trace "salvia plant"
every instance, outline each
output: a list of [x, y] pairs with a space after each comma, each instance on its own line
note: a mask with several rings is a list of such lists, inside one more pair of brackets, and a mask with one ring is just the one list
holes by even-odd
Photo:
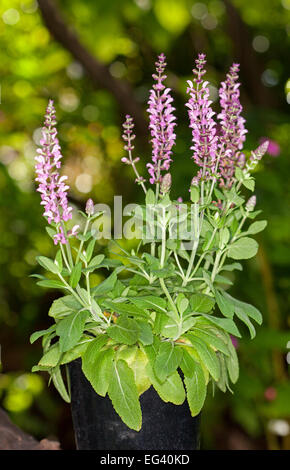
[[[261, 212], [255, 210], [256, 196], [245, 193], [254, 192], [255, 183], [252, 173], [267, 150], [267, 141], [249, 154], [242, 149], [247, 131], [241, 110], [238, 75], [239, 65], [234, 63], [219, 88], [220, 112], [215, 116], [209, 96], [209, 86], [205, 78], [205, 55], [200, 53], [195, 63], [192, 80], [188, 81], [186, 106], [192, 137], [191, 156], [193, 160], [191, 181], [188, 185], [188, 201], [171, 200], [170, 193], [172, 182], [170, 171], [176, 137], [176, 121], [171, 89], [166, 87], [165, 57], [162, 53], [158, 59], [148, 102], [149, 126], [152, 148], [152, 160], [147, 165], [149, 176], [147, 181], [137, 170], [138, 157], [134, 156], [134, 121], [126, 115], [123, 136], [126, 154], [121, 160], [132, 168], [145, 198], [144, 203], [133, 213], [141, 234], [137, 247], [129, 252], [112, 240], [114, 256], [97, 253], [96, 234], [91, 225], [102, 215], [89, 198], [84, 212], [79, 211], [84, 222], [82, 230], [78, 225], [68, 230], [67, 225], [71, 226], [72, 210], [68, 202], [66, 176], [60, 176], [62, 154], [58, 141], [53, 101], [48, 102], [41, 145], [36, 158], [36, 180], [48, 226], [47, 231], [57, 248], [55, 259], [39, 256], [38, 263], [51, 274], [48, 278], [38, 275], [38, 285], [59, 289], [64, 295], [52, 303], [49, 314], [56, 322], [46, 330], [33, 333], [31, 342], [41, 338], [44, 354], [33, 370], [49, 372], [53, 382], [65, 400], [70, 401], [69, 381], [63, 379], [61, 367], [80, 357], [83, 372], [98, 395], [105, 397], [107, 393], [117, 413], [130, 429], [141, 430], [142, 419], [139, 397], [152, 385], [163, 401], [180, 405], [187, 399], [193, 417], [203, 408], [208, 386], [226, 391], [238, 379], [239, 369], [233, 337], [240, 337], [239, 322], [243, 322], [248, 328], [252, 339], [255, 335], [254, 321], [261, 325], [262, 317], [257, 308], [231, 296], [228, 291], [232, 283], [227, 273], [243, 269], [238, 260], [251, 258], [257, 253], [258, 243], [251, 237], [266, 228], [266, 221], [252, 221]], [[90, 286], [90, 274], [103, 269], [110, 270], [107, 278], [97, 286]]]

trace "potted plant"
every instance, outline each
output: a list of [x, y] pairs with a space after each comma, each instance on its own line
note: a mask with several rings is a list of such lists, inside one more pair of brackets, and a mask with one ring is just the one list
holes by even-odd
[[[32, 343], [41, 337], [44, 353], [34, 371], [46, 370], [65, 401], [71, 402], [78, 449], [198, 449], [199, 417], [209, 386], [226, 391], [239, 377], [238, 357], [231, 336], [240, 337], [238, 322], [246, 323], [252, 338], [256, 335], [253, 322], [262, 323], [262, 315], [255, 307], [233, 297], [228, 292], [232, 282], [226, 273], [243, 269], [238, 261], [254, 257], [259, 246], [252, 236], [265, 228], [266, 221], [251, 222], [261, 211], [255, 211], [256, 196], [245, 198], [244, 192], [253, 191], [255, 184], [252, 172], [266, 151], [268, 143], [264, 143], [248, 155], [243, 149], [246, 131], [239, 98], [238, 65], [233, 64], [219, 90], [221, 111], [217, 116], [219, 131], [209, 99], [208, 82], [204, 81], [205, 54], [199, 54], [187, 91], [189, 98], [186, 104], [192, 136], [193, 176], [189, 182], [189, 201], [170, 200], [171, 176], [169, 172], [175, 138], [175, 118], [170, 89], [165, 86], [165, 57], [162, 53], [158, 58], [148, 107], [152, 148], [152, 162], [148, 163], [149, 183], [140, 175], [136, 166], [138, 159], [133, 157], [134, 124], [131, 116], [126, 116], [123, 137], [127, 154], [121, 161], [133, 168], [137, 182], [145, 193], [144, 205], [133, 207], [130, 228], [135, 227], [134, 237], [140, 239], [137, 246], [129, 252], [116, 241], [112, 241], [114, 257], [95, 252], [97, 232], [93, 224], [104, 215], [89, 198], [84, 212], [79, 211], [84, 223], [84, 228], [75, 225], [68, 231], [72, 212], [67, 197], [66, 176], [60, 176], [61, 156], [56, 130], [55, 111], [51, 100], [48, 105], [41, 144], [36, 160], [36, 179], [49, 226], [47, 230], [57, 248], [55, 259], [38, 256], [38, 263], [56, 279], [36, 275], [40, 286], [60, 289], [64, 295], [53, 302], [48, 313], [55, 323], [46, 330], [34, 333], [31, 338]], [[109, 276], [97, 286], [91, 287], [90, 275], [101, 268], [110, 270]], [[67, 364], [69, 372], [65, 381], [60, 370]]]

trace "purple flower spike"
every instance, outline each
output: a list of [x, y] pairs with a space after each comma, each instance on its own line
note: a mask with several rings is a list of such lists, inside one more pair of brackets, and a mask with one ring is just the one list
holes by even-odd
[[147, 164], [151, 184], [157, 183], [161, 183], [162, 179], [162, 171], [168, 172], [171, 162], [172, 148], [175, 143], [176, 136], [174, 132], [175, 122], [176, 118], [173, 113], [175, 109], [172, 105], [173, 99], [170, 94], [171, 89], [164, 86], [163, 81], [167, 78], [164, 72], [166, 65], [166, 58], [164, 54], [160, 54], [155, 64], [157, 73], [152, 75], [156, 83], [151, 87], [148, 105], [149, 121], [150, 119], [149, 127], [151, 135], [152, 151], [152, 163]]
[[38, 185], [37, 191], [41, 193], [41, 203], [44, 207], [44, 215], [47, 219], [50, 225], [53, 221], [57, 226], [58, 232], [53, 239], [55, 244], [61, 243], [63, 244], [67, 243], [66, 237], [61, 223], [67, 221], [72, 218], [72, 208], [68, 206], [67, 192], [69, 187], [65, 182], [68, 176], [60, 176], [59, 172], [62, 157], [57, 135], [54, 104], [52, 100], [50, 100], [47, 107], [44, 124], [42, 131], [42, 139], [40, 140], [41, 148], [37, 149], [38, 155], [35, 157], [36, 163], [35, 167], [36, 171], [36, 181]]
[[192, 157], [200, 169], [198, 173], [198, 179], [209, 179], [212, 175], [214, 171], [215, 165], [217, 145], [216, 126], [215, 122], [213, 118], [215, 114], [212, 110], [209, 98], [209, 92], [208, 83], [202, 79], [205, 72], [204, 66], [206, 62], [205, 58], [205, 54], [199, 54], [196, 63], [196, 68], [192, 70], [195, 76], [193, 81], [188, 81], [187, 93], [191, 96], [187, 103], [190, 126], [192, 130], [192, 139], [193, 145], [190, 149], [194, 152]]
[[239, 64], [234, 63], [231, 67], [226, 77], [225, 81], [221, 83], [221, 87], [219, 91], [220, 99], [220, 103], [222, 110], [218, 116], [221, 126], [221, 131], [219, 148], [221, 155], [219, 164], [220, 182], [221, 186], [231, 187], [233, 180], [236, 166], [243, 167], [245, 163], [244, 154], [241, 152], [247, 131], [245, 128], [245, 119], [241, 116], [242, 108], [239, 97], [241, 96], [239, 90], [240, 84], [238, 81]]

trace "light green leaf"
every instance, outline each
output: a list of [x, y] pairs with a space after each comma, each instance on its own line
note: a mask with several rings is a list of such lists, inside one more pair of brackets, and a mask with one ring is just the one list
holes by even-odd
[[137, 322], [140, 330], [139, 334], [139, 338], [140, 342], [144, 345], [149, 345], [153, 343], [153, 335], [151, 325], [147, 322], [142, 320], [138, 320]]
[[86, 260], [88, 263], [91, 259], [94, 249], [96, 241], [96, 239], [92, 239], [89, 243], [86, 249]]
[[107, 328], [107, 333], [109, 337], [113, 339], [119, 343], [130, 345], [135, 344], [138, 339], [140, 331], [138, 324], [135, 320], [129, 318], [122, 314], [114, 325]]
[[62, 289], [66, 288], [64, 284], [60, 281], [52, 280], [42, 280], [37, 282], [37, 285], [44, 287], [58, 289]]
[[251, 322], [248, 316], [244, 311], [244, 310], [236, 306], [235, 308], [235, 312], [239, 319], [246, 324], [249, 329], [251, 338], [252, 339], [256, 336], [256, 332], [255, 328]]
[[52, 304], [49, 311], [48, 315], [54, 318], [57, 318], [65, 316], [73, 311], [77, 311], [81, 309], [82, 307], [80, 303], [76, 300], [74, 296], [70, 295], [68, 295], [55, 300]]
[[193, 376], [194, 369], [195, 365], [195, 361], [194, 360], [187, 350], [184, 347], [183, 350], [183, 355], [182, 360], [180, 364], [181, 369], [185, 376], [189, 377], [189, 378]]
[[182, 358], [182, 352], [181, 348], [175, 348], [173, 344], [169, 342], [162, 342], [158, 351], [154, 365], [154, 370], [157, 377], [161, 382], [164, 382], [166, 378], [170, 375], [176, 370], [180, 363]]
[[115, 270], [111, 275], [98, 285], [92, 289], [94, 295], [102, 295], [108, 292], [112, 291], [112, 290], [114, 287], [117, 280], [117, 274]]
[[71, 287], [76, 288], [79, 282], [81, 277], [82, 268], [82, 264], [83, 263], [79, 262], [73, 267], [71, 274], [69, 282]]
[[210, 347], [208, 347], [206, 343], [191, 333], [187, 333], [186, 337], [188, 338], [193, 346], [196, 350], [201, 360], [215, 380], [218, 380], [220, 371], [219, 368], [219, 363], [215, 353]]
[[196, 293], [198, 294], [193, 294], [190, 299], [190, 305], [193, 311], [197, 312], [206, 313], [210, 312], [213, 309], [215, 302], [214, 298], [204, 294]]
[[149, 362], [146, 369], [149, 377], [154, 388], [164, 402], [170, 402], [177, 405], [181, 405], [185, 399], [185, 392], [182, 381], [177, 371], [176, 371], [171, 375], [162, 383], [160, 383], [155, 374]]
[[36, 257], [36, 258], [39, 264], [47, 270], [55, 274], [58, 274], [60, 271], [60, 269], [58, 265], [52, 260], [46, 257], [42, 256], [41, 256]]
[[30, 343], [33, 344], [36, 340], [45, 335], [53, 332], [54, 330], [55, 332], [56, 325], [52, 325], [51, 327], [47, 329], [34, 332], [30, 337]]
[[52, 346], [43, 356], [38, 363], [39, 366], [50, 367], [55, 367], [59, 362], [60, 361], [61, 353], [59, 349], [59, 344], [57, 343], [58, 344]]
[[248, 259], [256, 255], [256, 254], [258, 250], [258, 243], [253, 239], [248, 237], [244, 237], [244, 238], [239, 239], [232, 243], [229, 248], [228, 252], [228, 256], [231, 258], [236, 259]]
[[225, 342], [215, 334], [206, 329], [202, 328], [201, 324], [200, 326], [196, 325], [192, 330], [192, 334], [193, 334], [204, 341], [204, 342], [222, 352], [226, 355], [230, 355], [229, 350]]
[[257, 221], [251, 224], [247, 231], [247, 233], [252, 235], [255, 234], [256, 234], [264, 230], [267, 225], [267, 221], [265, 220], [261, 220], [263, 221]]
[[199, 414], [203, 406], [206, 396], [206, 382], [204, 374], [201, 366], [195, 361], [193, 373], [191, 377], [185, 376], [184, 381], [186, 389], [187, 394], [187, 398], [190, 410], [193, 417]]
[[233, 318], [234, 312], [234, 307], [233, 303], [217, 290], [216, 289], [215, 294], [217, 303], [220, 310], [223, 314], [225, 316], [229, 318]]
[[121, 418], [124, 423], [130, 428], [138, 432], [141, 428], [142, 422], [142, 417], [137, 388], [134, 379], [134, 375], [132, 371], [124, 360], [118, 360], [117, 363], [113, 363], [112, 374], [109, 386], [108, 393], [115, 410]]
[[61, 372], [60, 367], [56, 367], [51, 374], [52, 380], [54, 385], [60, 394], [64, 401], [65, 401], [69, 404], [71, 400], [64, 383]]
[[250, 304], [246, 303], [234, 298], [227, 293], [223, 293], [227, 298], [231, 302], [236, 306], [243, 310], [249, 317], [253, 319], [260, 325], [262, 324], [263, 319], [262, 315], [258, 309]]
[[206, 318], [212, 323], [218, 326], [227, 332], [236, 336], [240, 338], [241, 338], [241, 335], [233, 320], [229, 318], [220, 318], [212, 316], [213, 315], [202, 314], [203, 317]]
[[89, 311], [79, 311], [81, 312], [76, 312], [69, 315], [57, 323], [56, 332], [60, 338], [59, 342], [61, 353], [70, 350], [79, 340], [83, 333], [84, 328], [86, 320], [89, 314]]
[[237, 354], [235, 349], [230, 338], [228, 338], [228, 345], [230, 352], [230, 356], [225, 357], [225, 360], [230, 378], [233, 383], [236, 383], [238, 379], [239, 375], [239, 364]]
[[89, 262], [88, 268], [92, 268], [96, 267], [104, 260], [105, 256], [102, 254], [98, 255], [97, 255], [91, 259], [90, 264]]
[[109, 384], [111, 379], [114, 353], [113, 349], [109, 349], [100, 351], [94, 354], [93, 353], [96, 349], [95, 344], [89, 346], [82, 358], [82, 369], [86, 377], [89, 381], [98, 395], [105, 396], [108, 390]]

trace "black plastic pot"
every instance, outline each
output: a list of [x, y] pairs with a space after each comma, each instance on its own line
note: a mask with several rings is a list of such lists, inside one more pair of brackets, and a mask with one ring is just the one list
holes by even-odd
[[142, 411], [142, 427], [139, 432], [129, 429], [121, 420], [114, 410], [111, 402], [108, 397], [103, 398], [96, 394], [81, 370], [81, 361], [78, 359], [69, 364], [69, 369], [71, 384], [71, 406], [77, 449], [82, 450], [195, 450], [199, 449], [200, 425], [200, 415], [194, 418], [190, 414], [187, 402], [179, 406], [163, 402], [152, 387], [141, 395], [140, 400]]

